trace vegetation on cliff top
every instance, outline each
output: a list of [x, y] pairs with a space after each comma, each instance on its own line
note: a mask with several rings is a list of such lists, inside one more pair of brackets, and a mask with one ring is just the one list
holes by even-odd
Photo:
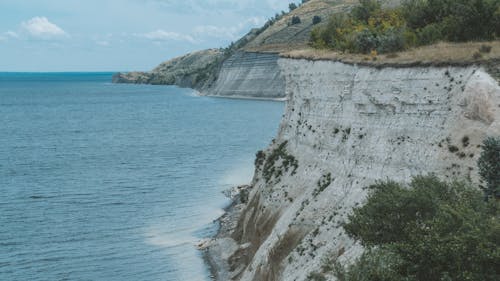
[[391, 181], [381, 182], [369, 187], [370, 193], [366, 204], [354, 210], [344, 228], [347, 234], [362, 243], [367, 249], [355, 263], [346, 267], [336, 264], [333, 271], [339, 281], [395, 280], [415, 281], [422, 280], [430, 281], [467, 280], [476, 281], [500, 280], [500, 200], [500, 167], [500, 138], [487, 138], [483, 144], [483, 151], [478, 162], [481, 176], [487, 184], [483, 194], [476, 188], [461, 182], [446, 183], [432, 176], [414, 178], [409, 187]]
[[409, 0], [403, 1], [402, 5], [396, 8], [382, 8], [379, 0], [360, 0], [360, 5], [353, 8], [349, 14], [334, 14], [326, 25], [315, 27], [311, 34], [312, 45], [317, 48], [327, 48], [345, 52], [362, 53], [387, 53], [399, 51], [413, 47], [432, 44], [440, 41], [461, 42], [483, 40], [492, 40], [500, 36], [500, 0]]

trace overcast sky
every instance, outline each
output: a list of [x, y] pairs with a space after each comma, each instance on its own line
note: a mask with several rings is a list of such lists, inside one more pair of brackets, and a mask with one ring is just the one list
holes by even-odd
[[283, 0], [51, 0], [0, 0], [0, 71], [116, 71], [149, 70], [161, 62], [173, 57], [192, 51], [216, 47], [224, 47], [244, 34], [251, 28], [260, 26], [269, 18], [281, 10], [287, 10], [288, 3], [300, 1]]

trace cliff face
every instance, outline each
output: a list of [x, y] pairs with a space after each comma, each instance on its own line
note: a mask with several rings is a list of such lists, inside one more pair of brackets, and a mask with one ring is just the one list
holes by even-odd
[[206, 94], [217, 96], [267, 98], [284, 98], [285, 94], [284, 85], [285, 87], [284, 79], [281, 75], [278, 63], [279, 56], [277, 54], [263, 53], [237, 52], [223, 63], [222, 67], [219, 73], [218, 78], [214, 85]]
[[[208, 248], [223, 252], [220, 256], [226, 259], [228, 272], [222, 272], [223, 279], [264, 281], [269, 280], [308, 280], [307, 276], [312, 272], [319, 272], [325, 261], [351, 261], [362, 252], [362, 248], [346, 236], [341, 226], [353, 207], [363, 203], [367, 194], [364, 188], [378, 180], [385, 179], [407, 182], [415, 175], [433, 173], [445, 179], [458, 178], [478, 182], [476, 163], [480, 152], [479, 146], [485, 135], [500, 135], [500, 88], [495, 80], [480, 67], [375, 68], [354, 66], [336, 62], [281, 59], [279, 65], [286, 81], [287, 107], [278, 135], [273, 144], [257, 157], [255, 174], [248, 202], [236, 207], [241, 208], [237, 224], [227, 237], [215, 239]], [[334, 280], [333, 276], [327, 274], [328, 280]]]

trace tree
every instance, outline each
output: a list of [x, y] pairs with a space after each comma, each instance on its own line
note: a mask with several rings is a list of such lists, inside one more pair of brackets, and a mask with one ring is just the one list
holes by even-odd
[[495, 201], [485, 203], [479, 190], [465, 183], [455, 182], [449, 183], [441, 181], [435, 177], [417, 177], [407, 186], [392, 182], [381, 182], [370, 187], [371, 192], [365, 205], [354, 210], [344, 228], [349, 236], [359, 241], [368, 249], [355, 264], [344, 268], [337, 268], [335, 273], [340, 281], [371, 281], [375, 280], [394, 281], [450, 281], [455, 280], [484, 281], [493, 281], [500, 280], [500, 238], [499, 203]]
[[301, 23], [301, 20], [299, 16], [293, 16], [291, 22], [292, 25], [299, 24]]
[[297, 7], [298, 6], [294, 3], [290, 3], [289, 6], [289, 10], [292, 11], [296, 9]]
[[483, 141], [482, 150], [480, 157], [478, 160], [479, 173], [481, 177], [486, 183], [486, 187], [484, 188], [485, 196], [486, 200], [491, 197], [500, 198], [500, 138], [488, 137]]
[[319, 24], [322, 20], [322, 18], [320, 16], [316, 15], [313, 17], [313, 25]]

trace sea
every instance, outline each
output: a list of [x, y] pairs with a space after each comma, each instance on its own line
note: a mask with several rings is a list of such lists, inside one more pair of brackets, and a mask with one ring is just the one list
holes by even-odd
[[251, 182], [255, 152], [267, 146], [276, 134], [284, 108], [283, 102], [217, 98], [197, 96], [196, 91], [169, 86], [110, 84], [112, 73], [0, 73], [0, 280], [12, 281], [19, 280], [89, 280], [124, 281], [129, 280], [200, 281], [211, 280], [210, 273], [195, 245], [203, 238], [214, 234], [217, 226], [214, 222], [222, 213], [229, 200], [222, 193], [233, 186]]

